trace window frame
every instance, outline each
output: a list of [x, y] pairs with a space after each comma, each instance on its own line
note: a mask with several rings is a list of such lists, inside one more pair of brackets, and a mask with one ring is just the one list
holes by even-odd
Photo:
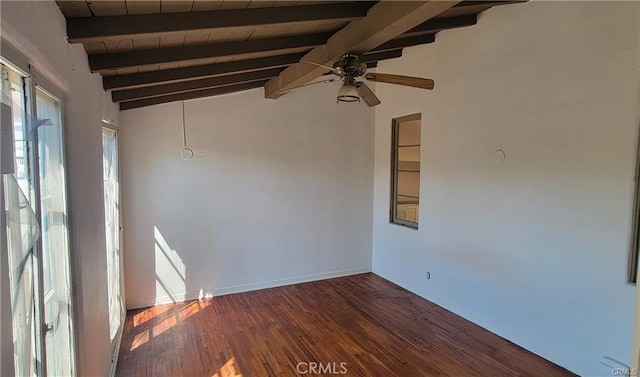
[[[46, 375], [45, 342], [43, 334], [43, 323], [42, 266], [41, 260], [42, 250], [42, 241], [40, 235], [31, 250], [32, 259], [33, 313], [32, 335], [34, 344], [32, 348], [35, 365], [34, 373], [38, 375]], [[23, 121], [24, 133], [30, 134], [32, 119], [36, 118], [36, 88], [31, 66], [26, 58], [3, 41], [0, 43], [1, 49], [0, 62], [21, 77], [22, 91], [22, 102], [24, 107]], [[24, 138], [31, 141], [26, 143], [26, 155], [29, 167], [27, 171], [30, 188], [30, 192], [25, 193], [37, 218], [39, 230], [41, 225], [40, 188], [39, 172], [37, 164], [38, 156], [37, 140], [31, 134]]]
[[[391, 136], [391, 177], [390, 181], [391, 185], [390, 192], [390, 223], [417, 230], [419, 227], [419, 220], [416, 222], [408, 221], [397, 217], [397, 210], [398, 204], [397, 200], [398, 192], [398, 164], [399, 136], [400, 124], [411, 121], [419, 120], [421, 129], [422, 130], [421, 113], [414, 113], [405, 116], [397, 117], [392, 119]], [[422, 142], [420, 142], [420, 154], [422, 154]], [[421, 169], [422, 158], [420, 158], [419, 165]], [[420, 198], [420, 193], [418, 193], [418, 202]], [[420, 174], [420, 168], [417, 173]], [[418, 206], [418, 212], [420, 207]]]
[[[80, 318], [79, 308], [76, 304], [76, 277], [81, 275], [76, 269], [76, 265], [71, 207], [70, 182], [68, 163], [68, 151], [67, 128], [68, 124], [66, 107], [68, 102], [67, 93], [59, 87], [41, 75], [39, 71], [30, 66], [33, 116], [38, 118], [37, 93], [39, 91], [57, 101], [59, 105], [60, 136], [62, 152], [61, 158], [64, 169], [65, 201], [68, 251], [67, 260], [69, 271], [69, 303], [71, 307], [70, 320], [70, 337], [71, 345], [70, 366], [73, 376], [78, 376], [78, 358], [79, 354], [77, 346], [80, 342], [76, 319]], [[44, 300], [45, 294], [43, 285], [44, 277], [44, 268], [39, 265], [40, 281], [39, 288], [41, 293], [40, 318], [45, 318], [45, 309]], [[43, 368], [48, 374], [46, 358], [51, 355], [46, 355], [46, 332], [41, 335]], [[38, 241], [39, 249], [38, 258], [42, 258], [43, 247], [42, 235]], [[40, 182], [38, 178], [37, 187], [37, 202], [41, 203], [41, 191]], [[35, 145], [34, 150], [34, 161], [39, 161], [40, 157], [39, 150]], [[40, 203], [37, 214], [39, 219], [42, 217]], [[40, 169], [36, 168], [33, 173], [40, 177]], [[39, 135], [34, 139], [37, 143]]]
[[[118, 267], [119, 271], [119, 279], [118, 283], [120, 292], [120, 323], [119, 328], [115, 336], [111, 341], [111, 374], [114, 375], [120, 348], [126, 315], [125, 291], [124, 278], [123, 274], [124, 270], [123, 244], [122, 229], [122, 211], [118, 208], [118, 219], [119, 223], [118, 232], [119, 263]], [[121, 173], [119, 147], [119, 127], [115, 124], [102, 119], [102, 131], [107, 130], [114, 133], [116, 140], [116, 149], [118, 165], [117, 169], [118, 189], [117, 187], [119, 201], [121, 198], [121, 189], [120, 185], [121, 179]]]
[[[57, 100], [60, 106], [61, 140], [63, 152], [62, 161], [64, 167], [65, 199], [65, 204], [67, 216], [68, 257], [70, 291], [69, 302], [71, 309], [69, 316], [71, 320], [70, 337], [72, 344], [70, 367], [75, 377], [78, 372], [78, 355], [79, 333], [77, 329], [77, 320], [79, 316], [79, 308], [76, 304], [76, 290], [75, 281], [79, 273], [76, 269], [73, 235], [69, 174], [68, 167], [67, 113], [66, 109], [68, 98], [66, 91], [45, 78], [30, 64], [29, 59], [13, 48], [3, 40], [0, 40], [0, 47], [1, 51], [0, 60], [23, 77], [25, 110], [28, 118], [37, 119], [36, 92], [39, 90]], [[37, 374], [42, 375], [47, 375], [47, 368], [44, 326], [44, 305], [42, 253], [42, 237], [40, 237], [33, 247], [36, 281], [34, 281], [35, 305], [35, 315], [34, 319], [36, 330], [34, 341], [36, 342], [36, 359], [38, 363]], [[33, 149], [30, 153], [31, 161], [31, 174], [34, 178], [32, 183], [33, 197], [28, 198], [36, 204], [34, 210], [39, 222], [43, 216], [41, 210], [40, 173], [37, 162], [40, 158], [37, 143], [37, 136], [33, 141]]]

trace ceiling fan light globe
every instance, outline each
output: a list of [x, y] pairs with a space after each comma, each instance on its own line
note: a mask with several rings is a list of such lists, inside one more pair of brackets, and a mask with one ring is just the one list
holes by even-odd
[[338, 96], [338, 101], [341, 102], [359, 102], [360, 100], [360, 98], [356, 96], [347, 95], [345, 96]]
[[360, 97], [358, 93], [357, 87], [353, 84], [348, 82], [344, 82], [346, 83], [340, 88], [337, 98], [338, 102], [360, 102]]

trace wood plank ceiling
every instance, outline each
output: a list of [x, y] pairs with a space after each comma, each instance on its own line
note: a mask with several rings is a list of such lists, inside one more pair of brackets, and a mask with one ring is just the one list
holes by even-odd
[[[91, 70], [102, 74], [104, 90], [111, 90], [113, 99], [123, 110], [170, 102], [236, 92], [268, 85], [270, 97], [277, 98], [287, 87], [279, 85], [283, 75], [289, 74], [305, 55], [317, 52], [317, 47], [326, 45], [330, 37], [334, 45], [346, 32], [338, 33], [352, 22], [351, 29], [368, 16], [372, 7], [383, 5], [373, 1], [293, 1], [271, 0], [233, 1], [191, 0], [148, 0], [136, 1], [115, 0], [111, 1], [56, 1], [66, 19], [68, 36], [71, 43], [82, 43], [87, 53]], [[378, 61], [400, 57], [405, 47], [434, 42], [440, 30], [476, 25], [479, 13], [494, 6], [522, 1], [457, 1], [416, 22], [416, 17], [398, 16], [403, 25], [411, 25], [396, 35], [386, 35], [376, 43], [368, 44], [363, 56], [369, 67], [375, 67]], [[316, 67], [290, 82], [307, 82], [326, 72]]]

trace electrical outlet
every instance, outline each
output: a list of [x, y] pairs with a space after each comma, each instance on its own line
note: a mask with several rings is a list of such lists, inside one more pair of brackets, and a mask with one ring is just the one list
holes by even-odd
[[429, 280], [430, 280], [430, 276], [431, 278], [430, 273], [428, 270], [426, 273], [426, 279]]

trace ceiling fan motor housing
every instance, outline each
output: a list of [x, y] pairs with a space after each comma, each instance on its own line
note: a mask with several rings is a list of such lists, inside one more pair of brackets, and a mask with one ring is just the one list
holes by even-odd
[[354, 54], [347, 54], [343, 56], [343, 59], [333, 64], [334, 72], [339, 76], [352, 79], [363, 76], [366, 72], [367, 68], [365, 63], [360, 60], [358, 55]]

